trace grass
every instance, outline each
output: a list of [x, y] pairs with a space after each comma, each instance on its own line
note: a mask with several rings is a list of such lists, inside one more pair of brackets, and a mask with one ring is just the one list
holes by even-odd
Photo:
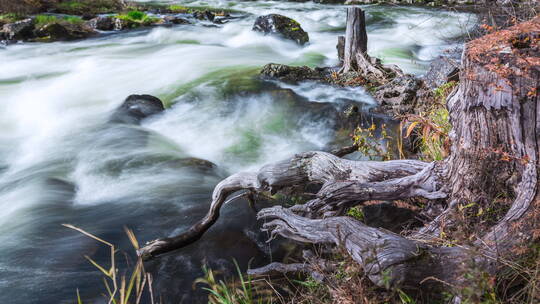
[[[135, 266], [131, 269], [131, 273], [128, 277], [126, 274], [119, 276], [116, 259], [117, 251], [116, 246], [82, 229], [69, 224], [63, 224], [63, 226], [74, 230], [110, 248], [110, 265], [106, 266], [99, 264], [87, 255], [84, 256], [92, 265], [102, 273], [105, 292], [103, 294], [106, 300], [110, 304], [126, 304], [130, 303], [139, 304], [142, 300], [144, 291], [146, 290], [151, 299], [151, 303], [155, 303], [153, 299], [152, 278], [151, 274], [145, 272], [143, 261], [139, 257]], [[129, 229], [125, 227], [125, 231], [131, 243], [135, 250], [139, 249], [139, 244], [133, 232]], [[84, 304], [79, 291], [77, 288], [76, 292], [78, 304]]]

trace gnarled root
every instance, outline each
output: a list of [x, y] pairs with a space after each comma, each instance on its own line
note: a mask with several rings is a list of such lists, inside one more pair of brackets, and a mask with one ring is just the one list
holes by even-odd
[[[333, 198], [342, 203], [335, 206], [342, 208], [349, 202], [382, 197], [389, 199], [395, 199], [417, 195], [439, 197], [443, 194], [438, 192], [436, 179], [430, 177], [436, 166], [424, 162], [413, 160], [400, 160], [380, 162], [376, 161], [354, 161], [343, 159], [329, 153], [321, 152], [306, 152], [294, 156], [293, 158], [264, 166], [257, 172], [244, 172], [235, 174], [227, 178], [218, 184], [214, 190], [210, 210], [204, 218], [185, 232], [177, 236], [155, 240], [138, 250], [138, 254], [145, 260], [170, 251], [184, 247], [198, 240], [218, 219], [220, 209], [230, 195], [241, 190], [245, 190], [256, 193], [268, 192], [273, 193], [286, 188], [292, 188], [312, 183], [325, 184], [319, 193], [317, 199], [323, 202], [316, 202], [320, 206], [325, 203], [334, 202]], [[364, 192], [364, 198], [357, 196]]]

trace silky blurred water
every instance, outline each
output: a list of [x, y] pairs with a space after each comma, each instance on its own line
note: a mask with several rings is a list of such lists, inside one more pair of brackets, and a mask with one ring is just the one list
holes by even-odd
[[[84, 299], [98, 303], [103, 289], [99, 272], [84, 259], [84, 254], [106, 264], [108, 256], [107, 248], [60, 225], [71, 223], [118, 245], [129, 254], [134, 253], [123, 231], [124, 226], [131, 228], [141, 241], [178, 233], [204, 215], [209, 203], [213, 187], [225, 176], [241, 170], [253, 170], [265, 163], [280, 160], [302, 151], [328, 148], [346, 138], [347, 130], [340, 129], [333, 113], [355, 103], [365, 110], [376, 104], [362, 88], [338, 88], [311, 83], [292, 85], [258, 80], [256, 76], [260, 67], [269, 62], [299, 65], [333, 65], [337, 63], [335, 43], [345, 28], [345, 7], [311, 3], [260, 1], [183, 1], [182, 5], [205, 5], [235, 9], [239, 18], [223, 25], [198, 24], [156, 28], [107, 35], [83, 41], [44, 44], [38, 43], [17, 44], [0, 49], [0, 303], [74, 303], [78, 287]], [[163, 303], [191, 303], [205, 300], [192, 287], [193, 280], [200, 276], [203, 261], [227, 273], [233, 269], [233, 257], [244, 268], [252, 257], [255, 264], [269, 262], [275, 249], [264, 243], [265, 235], [258, 233], [253, 211], [242, 200], [226, 207], [219, 222], [200, 242], [149, 264], [148, 268], [156, 275], [156, 292], [163, 297]], [[367, 6], [369, 53], [412, 73], [421, 74], [429, 62], [475, 22], [472, 15], [410, 7]], [[159, 96], [169, 106], [165, 113], [144, 122], [142, 126], [108, 125], [107, 119], [129, 94], [144, 94]], [[279, 13], [296, 19], [310, 35], [310, 45], [300, 47], [290, 42], [252, 32], [251, 27], [258, 14]], [[366, 114], [366, 119], [390, 121], [388, 117]]]

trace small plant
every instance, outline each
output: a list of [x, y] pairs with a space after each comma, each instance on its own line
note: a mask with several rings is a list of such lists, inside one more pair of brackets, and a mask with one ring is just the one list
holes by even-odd
[[347, 215], [352, 217], [360, 221], [363, 221], [364, 219], [364, 215], [362, 210], [361, 207], [357, 206], [357, 207], [350, 208], [347, 213]]
[[410, 114], [403, 117], [400, 130], [404, 130], [406, 125], [407, 127], [403, 138], [409, 138], [415, 131], [417, 135], [423, 160], [428, 161], [438, 161], [444, 159], [450, 153], [450, 140], [448, 136], [451, 129], [451, 125], [449, 121], [449, 114], [446, 108], [446, 99], [458, 83], [451, 81], [434, 90], [434, 101], [429, 110], [419, 114]]
[[376, 134], [377, 126], [373, 123], [367, 128], [357, 127], [354, 131], [352, 137], [354, 144], [358, 146], [358, 150], [371, 160], [379, 159], [386, 160], [390, 160], [394, 158], [391, 143], [392, 137], [388, 133], [386, 124], [382, 124], [378, 135]]

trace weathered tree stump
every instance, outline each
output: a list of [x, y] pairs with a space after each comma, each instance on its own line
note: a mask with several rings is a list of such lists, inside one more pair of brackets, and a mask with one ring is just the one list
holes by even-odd
[[365, 12], [361, 9], [357, 7], [352, 7], [347, 9], [347, 18], [344, 51], [344, 63], [341, 72], [346, 73], [346, 72], [355, 71], [358, 69], [359, 65], [357, 61], [359, 55], [364, 56], [367, 52], [367, 46], [368, 40], [365, 19]]

